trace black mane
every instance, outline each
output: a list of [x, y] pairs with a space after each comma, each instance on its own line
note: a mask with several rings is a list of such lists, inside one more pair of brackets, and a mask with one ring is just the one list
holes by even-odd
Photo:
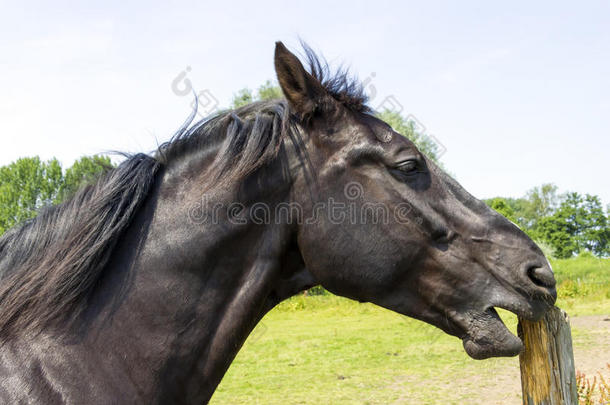
[[124, 231], [148, 194], [160, 164], [150, 156], [139, 154], [129, 158], [118, 167], [106, 173], [95, 184], [81, 188], [69, 201], [41, 210], [38, 216], [17, 227], [10, 230], [0, 238], [0, 337], [5, 338], [17, 333], [41, 329], [78, 315], [86, 305], [87, 299], [101, 277], [118, 239]]

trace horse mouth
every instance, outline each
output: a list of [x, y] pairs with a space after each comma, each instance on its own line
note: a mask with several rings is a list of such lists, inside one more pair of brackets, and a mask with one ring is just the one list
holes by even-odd
[[484, 359], [492, 357], [510, 357], [518, 355], [523, 349], [523, 342], [516, 336], [511, 333], [503, 322], [494, 308], [491, 307], [481, 313], [473, 314], [469, 321], [465, 336], [462, 338], [464, 349], [469, 356], [475, 359]]

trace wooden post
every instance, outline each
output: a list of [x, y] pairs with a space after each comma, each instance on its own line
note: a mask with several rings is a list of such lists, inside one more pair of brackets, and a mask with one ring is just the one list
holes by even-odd
[[538, 322], [532, 322], [519, 318], [518, 333], [524, 344], [524, 350], [520, 355], [521, 379], [524, 405], [578, 405], [578, 399], [574, 363], [571, 330], [567, 314], [561, 309], [554, 307]]

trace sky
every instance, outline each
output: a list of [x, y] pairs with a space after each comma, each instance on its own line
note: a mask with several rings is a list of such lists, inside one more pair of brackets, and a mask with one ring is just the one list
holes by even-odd
[[401, 110], [438, 143], [444, 165], [470, 193], [480, 198], [499, 196], [519, 197], [535, 186], [551, 181], [561, 190], [595, 194], [610, 204], [609, 156], [610, 140], [610, 1], [567, 2], [411, 1], [315, 1], [299, 2], [247, 1], [162, 3], [153, 1], [55, 2], [0, 1], [0, 165], [8, 164], [20, 157], [38, 155], [45, 160], [56, 156], [67, 167], [80, 156], [112, 151], [149, 152], [172, 135], [190, 114], [194, 92], [200, 95], [201, 112], [228, 105], [234, 93], [245, 86], [254, 89], [275, 75], [273, 68], [274, 41], [281, 40], [292, 50], [299, 51], [299, 37], [325, 56], [332, 66], [348, 66], [364, 83], [374, 108], [384, 106]]

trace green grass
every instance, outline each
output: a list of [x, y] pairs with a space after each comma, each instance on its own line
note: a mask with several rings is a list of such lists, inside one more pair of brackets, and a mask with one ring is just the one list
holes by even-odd
[[572, 316], [600, 314], [608, 314], [608, 302], [610, 302], [610, 259], [601, 259], [586, 255], [570, 259], [559, 259], [551, 260], [551, 264], [554, 270], [558, 286], [558, 297], [557, 306], [564, 309]]
[[[518, 379], [518, 358], [508, 358], [474, 361], [465, 354], [460, 341], [427, 324], [408, 318], [370, 304], [363, 304], [331, 295], [294, 297], [282, 303], [268, 314], [254, 331], [235, 360], [212, 399], [211, 404], [314, 404], [327, 403], [340, 404], [433, 403], [472, 403], [473, 394], [502, 383], [491, 377], [511, 371], [511, 380]], [[558, 306], [566, 308], [570, 315], [610, 314], [610, 261], [589, 258], [552, 261], [560, 287]], [[589, 342], [589, 332], [585, 330], [573, 330], [575, 345]], [[499, 311], [510, 329], [516, 331], [516, 316], [505, 311]], [[519, 403], [520, 393], [517, 386], [502, 403]]]

